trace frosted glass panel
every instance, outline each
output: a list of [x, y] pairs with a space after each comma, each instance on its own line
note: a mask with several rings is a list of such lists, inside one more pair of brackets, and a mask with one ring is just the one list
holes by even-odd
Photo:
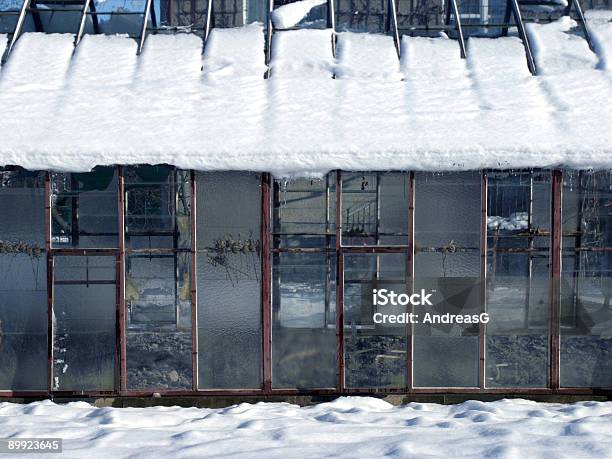
[[198, 250], [197, 258], [198, 280], [199, 387], [208, 389], [257, 388], [261, 386], [261, 255], [260, 251], [261, 175], [254, 173], [229, 172], [225, 173], [200, 173], [196, 174]]
[[[479, 172], [463, 172], [459, 173], [415, 173], [415, 291], [435, 292], [434, 305], [419, 309], [421, 314], [430, 313], [436, 315], [477, 315], [481, 312], [480, 256], [481, 200], [481, 177]], [[418, 387], [478, 387], [479, 343], [479, 325], [475, 323], [470, 324], [449, 323], [426, 323], [422, 321], [414, 325], [414, 385]]]
[[4, 253], [0, 254], [0, 390], [47, 390], [47, 285], [46, 254], [44, 250], [45, 231], [44, 174], [21, 171], [0, 171], [0, 208], [4, 216], [0, 221], [0, 239]]
[[336, 386], [336, 343], [335, 320], [335, 256], [322, 253], [299, 254], [291, 253], [274, 254], [273, 289], [273, 335], [272, 340], [273, 388], [328, 388]]
[[[111, 390], [115, 387], [117, 294], [115, 280], [115, 257], [105, 257], [63, 256], [55, 258], [55, 268], [56, 276], [54, 290], [54, 347], [53, 390]], [[92, 258], [91, 263], [99, 275], [88, 277], [88, 258]], [[108, 266], [108, 270], [102, 272], [102, 266]]]

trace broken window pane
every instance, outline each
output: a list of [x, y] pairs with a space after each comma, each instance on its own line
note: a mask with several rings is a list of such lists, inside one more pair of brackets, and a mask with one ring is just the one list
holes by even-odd
[[481, 175], [476, 172], [455, 173], [416, 173], [415, 178], [415, 275], [414, 290], [433, 293], [433, 306], [418, 307], [414, 310], [419, 316], [419, 323], [414, 325], [414, 385], [420, 387], [473, 387], [478, 385], [479, 343], [479, 325], [475, 323], [439, 323], [425, 322], [426, 314], [441, 316], [448, 314], [453, 316], [476, 315], [481, 311], [480, 277], [481, 180]]
[[53, 308], [54, 315], [53, 390], [112, 390], [115, 386], [116, 347], [116, 319], [117, 303], [116, 280], [116, 258], [107, 256], [54, 256], [54, 285]]
[[12, 171], [0, 169], [0, 207], [4, 215], [0, 222], [0, 390], [47, 390], [47, 276], [45, 244], [45, 206], [44, 173], [16, 170]]
[[408, 245], [408, 210], [410, 185], [409, 174], [401, 172], [387, 172], [359, 173], [342, 173], [342, 244], [346, 246], [379, 245]]
[[335, 244], [335, 221], [336, 217], [335, 204], [335, 175], [329, 174], [323, 179], [308, 179], [274, 180], [273, 212], [273, 231], [275, 248], [298, 247], [329, 247]]
[[259, 388], [261, 384], [262, 323], [261, 318], [261, 249], [260, 236], [261, 214], [261, 174], [246, 172], [200, 172], [196, 174], [198, 250], [197, 256], [198, 282], [198, 309], [199, 387], [208, 389], [221, 388], [227, 389]]
[[336, 387], [335, 283], [336, 279], [335, 255], [323, 253], [278, 253], [273, 255], [273, 292], [272, 343], [273, 387], [307, 389]]
[[550, 188], [550, 172], [541, 171], [488, 172], [488, 205], [487, 224], [488, 228], [487, 279], [487, 311], [491, 318], [486, 327], [486, 347], [487, 351], [486, 383], [487, 387], [546, 387], [548, 380], [549, 349], [548, 344], [550, 306], [549, 258], [551, 201]]
[[117, 173], [115, 167], [97, 167], [92, 172], [82, 173], [52, 173], [52, 242], [54, 247], [65, 248], [75, 247], [84, 248], [108, 248], [117, 247], [118, 231], [118, 202]]
[[561, 385], [565, 387], [612, 387], [612, 176], [612, 171], [568, 171], [564, 173], [562, 197], [563, 249], [561, 291]]
[[345, 256], [344, 287], [344, 336], [345, 358], [345, 385], [350, 388], [403, 388], [406, 383], [407, 324], [380, 324], [374, 322], [374, 313], [391, 314], [399, 314], [407, 312], [405, 306], [374, 306], [372, 297], [374, 289], [384, 288], [399, 293], [406, 293], [406, 254], [354, 254]]

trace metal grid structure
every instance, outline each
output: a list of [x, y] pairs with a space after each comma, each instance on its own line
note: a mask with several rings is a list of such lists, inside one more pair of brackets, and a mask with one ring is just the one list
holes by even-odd
[[[369, 0], [358, 5], [352, 0], [328, 0], [325, 10], [324, 26], [332, 30], [331, 47], [335, 56], [335, 30], [349, 30], [391, 34], [399, 56], [401, 34], [430, 35], [444, 31], [457, 40], [461, 57], [466, 58], [466, 40], [470, 35], [506, 36], [510, 28], [515, 28], [524, 45], [528, 68], [533, 75], [538, 73], [524, 23], [549, 21], [564, 15], [574, 15], [591, 50], [594, 46], [579, 0], [570, 0], [565, 4], [547, 0], [426, 0], [422, 2], [403, 0]], [[75, 48], [85, 33], [127, 33], [138, 41], [137, 54], [141, 53], [148, 33], [196, 32], [203, 37], [205, 46], [210, 30], [216, 25], [224, 27], [237, 25], [235, 20], [227, 21], [226, 14], [238, 14], [239, 5], [235, 1], [230, 5], [224, 0], [143, 0], [136, 4], [124, 2], [97, 5], [96, 0], [23, 0], [0, 10], [0, 25], [9, 35], [9, 42], [2, 59], [2, 64], [8, 59], [18, 38], [26, 29], [26, 24], [36, 32], [54, 32], [75, 33]], [[275, 31], [271, 15], [280, 0], [267, 0], [266, 37], [265, 62], [270, 64], [272, 37]], [[295, 27], [321, 27], [316, 20]], [[260, 17], [263, 11], [257, 13], [258, 8], [252, 8], [255, 16]], [[257, 18], [244, 16], [245, 21]], [[114, 24], [118, 20], [127, 22]], [[285, 0], [282, 4], [292, 3]]]
[[[281, 252], [312, 253], [313, 249], [296, 247], [283, 249], [272, 243], [274, 236], [271, 222], [278, 193], [273, 191], [273, 182], [270, 174], [263, 174], [261, 180], [261, 262], [262, 266], [261, 291], [262, 328], [261, 359], [262, 384], [260, 388], [233, 390], [198, 389], [198, 346], [196, 297], [206, 293], [197, 291], [197, 284], [193, 282], [190, 289], [192, 318], [191, 322], [193, 379], [190, 389], [132, 389], [127, 382], [126, 347], [126, 265], [129, 250], [125, 243], [126, 200], [125, 168], [117, 167], [118, 248], [109, 249], [91, 248], [57, 248], [52, 241], [53, 209], [52, 199], [53, 193], [51, 172], [45, 174], [46, 255], [48, 295], [47, 308], [48, 338], [48, 389], [44, 391], [0, 391], [1, 397], [30, 396], [102, 396], [106, 395], [149, 396], [158, 393], [165, 395], [261, 395], [393, 393], [400, 394], [503, 394], [524, 395], [569, 394], [610, 395], [612, 389], [585, 387], [563, 387], [560, 378], [561, 265], [563, 238], [580, 236], [579, 232], [562, 229], [562, 190], [565, 171], [558, 170], [538, 172], [549, 178], [549, 192], [550, 232], [528, 227], [528, 231], [518, 234], [528, 243], [522, 248], [487, 247], [487, 238], [494, 237], [487, 224], [490, 185], [488, 177], [496, 171], [481, 171], [480, 176], [480, 241], [481, 312], [487, 311], [485, 284], [489, 274], [487, 264], [496, 253], [519, 253], [528, 255], [529, 267], [542, 248], [532, 243], [535, 236], [549, 241], [550, 252], [545, 261], [550, 282], [550, 302], [548, 306], [550, 326], [547, 336], [549, 351], [547, 387], [491, 387], [486, 383], [485, 370], [487, 363], [486, 343], [487, 331], [483, 323], [478, 330], [479, 350], [478, 385], [474, 387], [420, 387], [414, 384], [414, 332], [407, 329], [408, 340], [405, 351], [405, 385], [390, 387], [350, 387], [346, 386], [344, 295], [345, 262], [347, 257], [363, 254], [405, 254], [407, 290], [413, 290], [415, 254], [426, 249], [415, 244], [415, 173], [406, 173], [405, 203], [408, 233], [399, 236], [406, 239], [398, 245], [351, 245], [350, 238], [354, 221], [343, 211], [342, 196], [345, 173], [338, 171], [330, 174], [326, 186], [328, 200], [331, 189], [335, 189], [336, 199], [329, 209], [328, 218], [335, 212], [336, 223], [334, 233], [325, 234], [329, 244], [324, 250], [336, 259], [336, 315], [335, 319], [337, 370], [336, 387], [315, 389], [273, 389], [272, 351], [272, 260]], [[106, 256], [115, 259], [116, 275], [112, 283], [117, 286], [116, 362], [114, 390], [58, 390], [54, 385], [54, 337], [56, 324], [54, 320], [54, 287], [60, 284], [54, 277], [54, 265], [58, 257]], [[595, 244], [588, 242], [588, 231], [584, 245], [579, 240], [569, 250], [579, 253], [596, 251], [608, 257], [612, 254], [609, 232]], [[190, 233], [191, 275], [195, 279], [196, 221], [192, 213]], [[189, 206], [195, 213], [197, 196], [194, 176], [193, 172], [187, 174], [191, 189]], [[377, 230], [366, 232], [379, 242]], [[147, 248], [148, 255], [156, 253], [157, 249]], [[381, 173], [367, 173], [378, 180]], [[380, 211], [375, 209], [376, 221], [380, 219]], [[530, 171], [517, 171], [518, 174], [534, 174]], [[590, 201], [584, 201], [588, 208]]]

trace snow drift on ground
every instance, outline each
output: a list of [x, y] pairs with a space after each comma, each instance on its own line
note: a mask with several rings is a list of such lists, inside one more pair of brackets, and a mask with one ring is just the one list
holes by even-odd
[[95, 408], [82, 401], [59, 406], [48, 400], [24, 405], [0, 403], [0, 431], [3, 437], [62, 437], [65, 457], [109, 458], [122, 457], [138, 458], [161, 457], [246, 457], [287, 458], [324, 457], [371, 458], [385, 456], [407, 458], [441, 457], [498, 458], [602, 458], [612, 456], [612, 402], [582, 402], [571, 405], [533, 402], [519, 399], [490, 402], [469, 401], [456, 405], [413, 403], [397, 407], [376, 398], [343, 397], [331, 402], [303, 408], [287, 403], [240, 404], [221, 409], [165, 407], [143, 408]]
[[445, 38], [402, 37], [400, 61], [390, 37], [344, 33], [338, 34], [337, 58], [332, 53], [332, 30], [292, 30], [274, 34], [270, 78], [266, 80], [262, 25], [213, 31], [202, 58], [203, 41], [193, 35], [161, 35], [148, 37], [142, 55], [136, 56], [137, 42], [125, 36], [85, 36], [73, 54], [72, 34], [23, 34], [8, 61], [0, 70], [0, 165], [15, 164], [34, 169], [87, 170], [98, 164], [168, 163], [185, 168], [217, 170], [250, 169], [284, 175], [318, 175], [336, 167], [348, 170], [388, 169], [433, 170], [536, 167], [612, 168], [612, 77], [610, 59], [612, 47], [612, 23], [602, 19], [591, 24], [598, 53], [591, 53], [584, 39], [575, 33], [576, 23], [567, 18], [548, 25], [533, 25], [528, 28], [541, 75], [533, 78], [527, 70], [522, 44], [517, 37], [469, 39], [466, 59], [460, 59], [458, 42]]

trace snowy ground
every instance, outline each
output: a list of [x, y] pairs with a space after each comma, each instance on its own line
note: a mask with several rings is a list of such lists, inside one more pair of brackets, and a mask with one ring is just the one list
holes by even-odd
[[457, 405], [414, 403], [396, 407], [376, 398], [343, 397], [332, 402], [304, 408], [286, 403], [241, 404], [222, 409], [207, 409], [168, 407], [142, 408], [95, 408], [81, 401], [59, 406], [48, 400], [25, 405], [0, 403], [0, 437], [61, 437], [64, 442], [64, 457], [262, 457], [271, 458], [338, 457], [454, 457], [536, 458], [540, 457], [575, 458], [612, 456], [612, 402], [582, 402], [570, 405], [546, 404], [523, 400], [504, 400], [486, 403], [471, 400]]

